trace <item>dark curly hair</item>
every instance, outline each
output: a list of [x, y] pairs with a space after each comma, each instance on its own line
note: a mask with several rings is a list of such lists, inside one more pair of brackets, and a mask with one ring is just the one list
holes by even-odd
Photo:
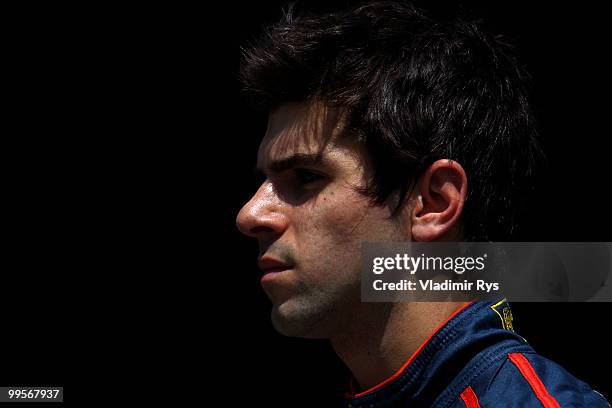
[[537, 141], [537, 128], [528, 100], [529, 76], [517, 61], [513, 48], [503, 37], [485, 34], [478, 23], [457, 19], [443, 22], [432, 19], [410, 3], [384, 1], [368, 3], [337, 12], [320, 15], [306, 12], [298, 14], [292, 5], [285, 11], [281, 21], [266, 28], [261, 36], [242, 50], [240, 77], [246, 96], [255, 108], [268, 112], [283, 103], [316, 100], [345, 111], [345, 132], [363, 143], [372, 159], [374, 174], [364, 193], [381, 206], [393, 192], [399, 192], [399, 206], [421, 173], [435, 160], [447, 158], [461, 163], [468, 175], [469, 189], [462, 220], [464, 239], [474, 241], [509, 241], [515, 232], [525, 195], [532, 187], [531, 178], [541, 153]]

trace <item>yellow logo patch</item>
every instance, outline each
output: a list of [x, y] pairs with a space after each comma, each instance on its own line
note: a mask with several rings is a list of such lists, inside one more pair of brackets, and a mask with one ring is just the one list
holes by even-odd
[[503, 329], [514, 332], [513, 325], [513, 318], [511, 310], [505, 298], [504, 299], [492, 306], [491, 305], [491, 309], [500, 317], [502, 326]]

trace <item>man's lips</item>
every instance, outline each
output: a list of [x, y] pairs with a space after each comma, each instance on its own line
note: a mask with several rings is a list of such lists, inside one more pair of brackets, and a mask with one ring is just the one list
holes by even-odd
[[285, 270], [287, 270], [290, 268], [269, 268], [264, 270], [264, 273], [274, 273], [281, 272]]
[[264, 274], [281, 272], [285, 270], [291, 269], [293, 266], [289, 264], [283, 262], [269, 257], [263, 257], [259, 259], [258, 264], [260, 268], [264, 273]]

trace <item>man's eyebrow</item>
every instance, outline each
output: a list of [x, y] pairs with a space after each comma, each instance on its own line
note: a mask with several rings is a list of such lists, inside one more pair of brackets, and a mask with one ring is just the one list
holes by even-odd
[[[322, 153], [312, 154], [297, 153], [292, 155], [285, 158], [273, 161], [267, 166], [267, 170], [273, 173], [279, 173], [290, 169], [296, 167], [300, 166], [319, 165], [323, 162], [323, 157]], [[262, 172], [265, 170], [257, 166], [257, 171]]]

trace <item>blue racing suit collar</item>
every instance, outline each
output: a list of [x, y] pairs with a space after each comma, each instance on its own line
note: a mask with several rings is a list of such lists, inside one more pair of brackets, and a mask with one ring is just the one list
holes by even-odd
[[359, 393], [347, 392], [346, 402], [349, 407], [394, 405], [399, 402], [416, 406], [433, 406], [435, 401], [443, 400], [447, 394], [449, 398], [455, 398], [462, 388], [461, 371], [476, 357], [484, 363], [489, 363], [507, 350], [527, 352], [532, 350], [525, 340], [513, 331], [511, 310], [505, 299], [499, 302], [474, 302], [465, 304], [455, 312], [441, 325], [431, 335], [412, 355], [394, 375], [376, 386]]

